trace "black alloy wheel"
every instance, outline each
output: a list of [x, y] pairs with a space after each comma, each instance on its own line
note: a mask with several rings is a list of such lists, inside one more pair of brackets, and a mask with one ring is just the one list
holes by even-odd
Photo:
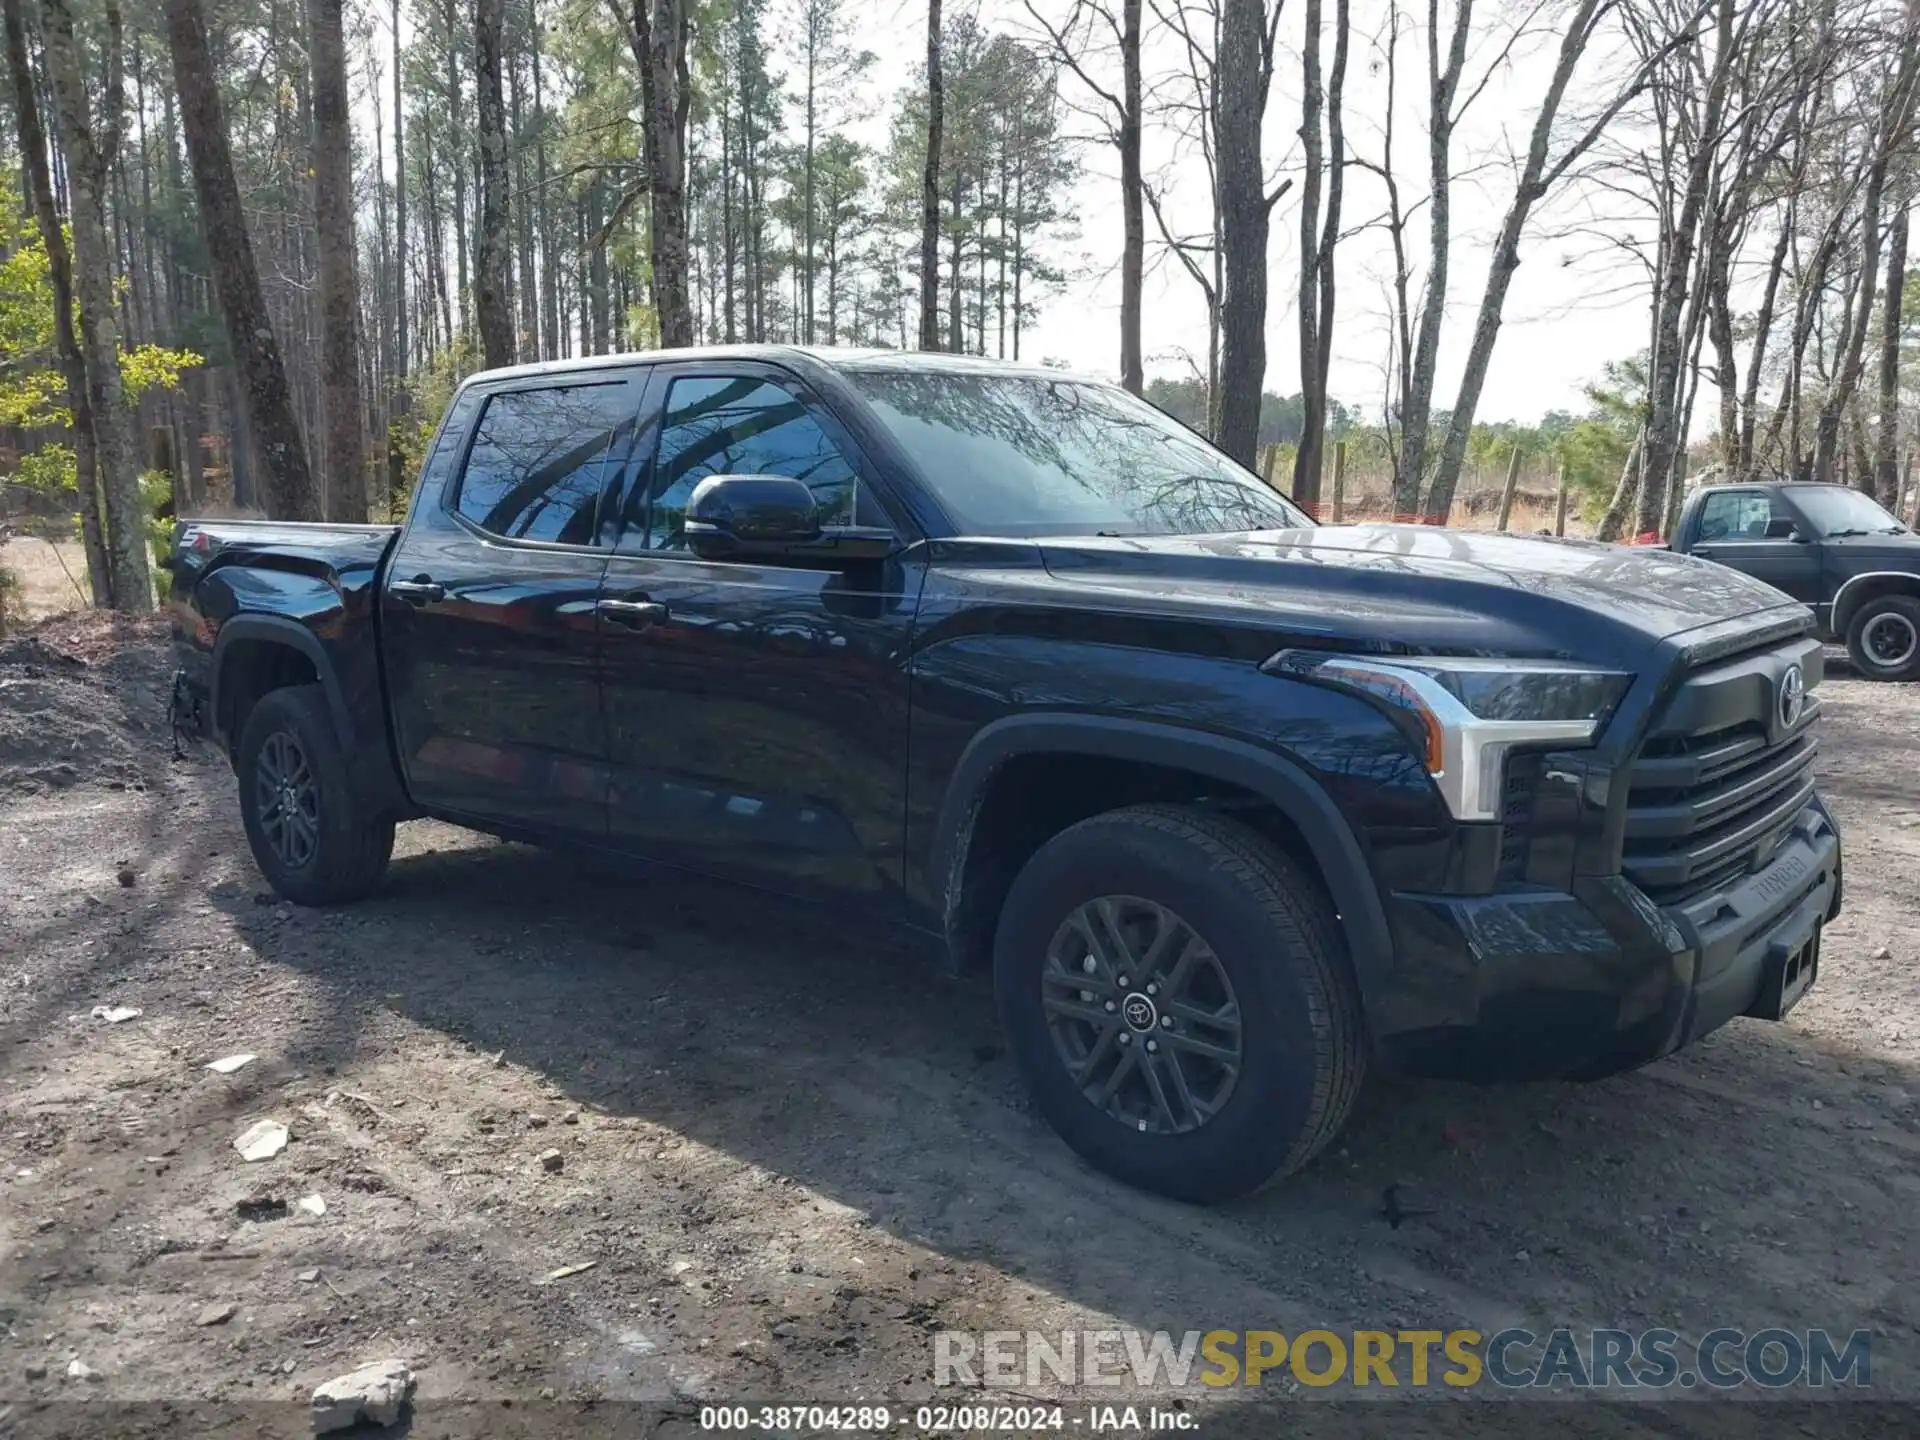
[[1115, 895], [1095, 898], [1075, 908], [1061, 925], [1048, 951], [1042, 978], [1049, 1029], [1058, 1055], [1088, 1101], [1138, 1134], [1182, 1134], [1198, 1129], [1218, 1114], [1232, 1094], [1243, 1064], [1240, 1003], [1228, 974], [1206, 941], [1184, 918], [1162, 904], [1135, 896]]

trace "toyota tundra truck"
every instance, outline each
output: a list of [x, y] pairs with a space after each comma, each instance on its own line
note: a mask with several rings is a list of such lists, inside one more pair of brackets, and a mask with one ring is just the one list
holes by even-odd
[[170, 562], [178, 728], [226, 752], [253, 858], [274, 890], [300, 905], [349, 903], [378, 886], [400, 822], [426, 816], [529, 844], [580, 847], [837, 908], [851, 925], [904, 925], [955, 971], [989, 974], [1012, 1053], [1044, 1116], [1088, 1162], [1141, 1187], [1200, 1202], [1242, 1194], [1302, 1166], [1339, 1131], [1370, 1068], [1489, 1080], [1604, 1076], [1660, 1058], [1737, 1017], [1780, 1020], [1817, 979], [1823, 926], [1842, 904], [1841, 838], [1815, 787], [1823, 650], [1807, 607], [1735, 570], [1663, 551], [1391, 525], [1322, 526], [1181, 425], [1112, 384], [948, 355], [733, 347], [566, 361], [474, 375], [453, 396], [399, 527], [184, 520]]

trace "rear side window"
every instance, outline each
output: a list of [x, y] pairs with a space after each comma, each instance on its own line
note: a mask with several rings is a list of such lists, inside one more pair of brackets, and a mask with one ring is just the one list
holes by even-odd
[[455, 505], [459, 514], [484, 530], [501, 537], [586, 545], [594, 541], [598, 502], [605, 485], [624, 458], [629, 424], [635, 412], [631, 387], [622, 383], [500, 392], [490, 396], [476, 428]]

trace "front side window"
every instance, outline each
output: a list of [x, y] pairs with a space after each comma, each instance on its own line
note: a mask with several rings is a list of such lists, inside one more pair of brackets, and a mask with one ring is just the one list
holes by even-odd
[[506, 538], [577, 544], [593, 544], [599, 497], [623, 458], [622, 440], [635, 411], [633, 389], [623, 384], [555, 387], [492, 394], [476, 428], [456, 501], [457, 513], [485, 531]]
[[642, 512], [630, 517], [629, 526], [643, 529], [647, 550], [683, 550], [685, 506], [700, 481], [712, 475], [782, 476], [800, 480], [812, 491], [823, 527], [853, 524], [858, 490], [855, 472], [802, 399], [781, 386], [753, 377], [688, 377], [673, 380], [668, 391], [655, 465]]
[[1702, 541], [1762, 540], [1767, 538], [1768, 525], [1775, 514], [1766, 493], [1759, 491], [1728, 491], [1708, 495], [1702, 504], [1700, 537]]
[[962, 530], [978, 534], [1195, 534], [1309, 527], [1313, 522], [1255, 476], [1162, 412], [1111, 385], [1043, 376], [874, 367], [846, 372], [899, 443], [915, 459], [926, 483]]

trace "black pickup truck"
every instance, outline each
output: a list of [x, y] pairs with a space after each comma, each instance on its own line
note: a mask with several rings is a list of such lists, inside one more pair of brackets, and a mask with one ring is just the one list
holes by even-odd
[[1041, 1110], [1082, 1156], [1131, 1182], [1198, 1201], [1243, 1193], [1302, 1164], [1339, 1131], [1369, 1065], [1479, 1078], [1604, 1075], [1663, 1055], [1736, 1016], [1781, 1017], [1815, 979], [1823, 925], [1841, 905], [1841, 841], [1813, 783], [1823, 653], [1807, 608], [1734, 571], [1664, 552], [1392, 526], [1322, 527], [1175, 422], [1111, 385], [958, 357], [733, 347], [581, 361], [476, 375], [453, 398], [401, 528], [185, 521], [171, 562], [179, 724], [226, 749], [256, 862], [278, 892], [302, 904], [351, 900], [377, 885], [399, 820], [428, 815], [520, 841], [585, 846], [900, 922], [957, 971], [990, 970], [1011, 1047]]
[[1846, 645], [1852, 665], [1864, 678], [1899, 681], [1920, 680], [1920, 538], [1866, 494], [1839, 485], [1788, 482], [1706, 486], [1690, 495], [1669, 548], [1715, 562], [1763, 580], [1812, 609], [1821, 638]]

